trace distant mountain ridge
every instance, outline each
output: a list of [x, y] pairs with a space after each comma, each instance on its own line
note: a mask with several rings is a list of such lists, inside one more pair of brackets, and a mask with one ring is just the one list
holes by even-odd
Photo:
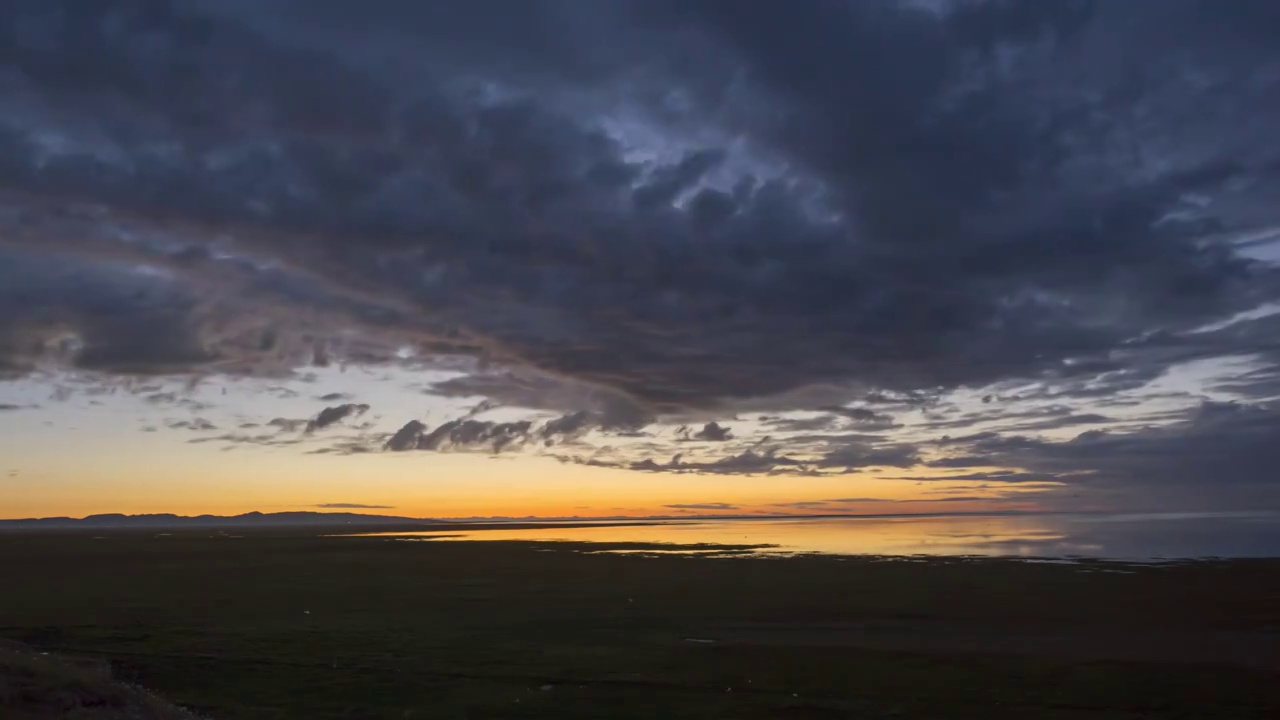
[[0, 520], [0, 529], [42, 529], [181, 528], [210, 527], [278, 527], [317, 526], [340, 524], [382, 525], [436, 522], [427, 519], [342, 512], [333, 513], [305, 511], [266, 513], [254, 511], [232, 516], [203, 515], [195, 516], [183, 516], [170, 513], [129, 515], [116, 513], [90, 515], [83, 518], [57, 517]]

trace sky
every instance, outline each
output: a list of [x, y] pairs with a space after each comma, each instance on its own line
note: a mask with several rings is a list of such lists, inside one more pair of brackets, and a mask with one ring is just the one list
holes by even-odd
[[8, 0], [0, 10], [0, 517], [160, 512], [343, 510], [429, 517], [1076, 511], [1280, 510], [1280, 39], [1280, 7], [1270, 0], [803, 0], [472, 0], [466, 3], [399, 0]]

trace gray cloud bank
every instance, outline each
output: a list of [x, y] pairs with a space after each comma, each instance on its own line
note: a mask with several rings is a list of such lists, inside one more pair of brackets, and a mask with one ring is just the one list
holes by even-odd
[[[1277, 266], [1257, 259], [1279, 236], [1280, 17], [1269, 0], [953, 0], [949, 2], [617, 2], [213, 0], [9, 0], [0, 16], [0, 372], [18, 378], [51, 361], [105, 374], [285, 373], [304, 364], [419, 362], [468, 357], [476, 374], [438, 389], [541, 410], [603, 414], [594, 429], [631, 433], [659, 414], [708, 414], [742, 406], [825, 411], [868, 434], [896, 429], [900, 419], [880, 409], [837, 407], [805, 388], [835, 387], [907, 397], [969, 386], [1053, 380], [1075, 402], [1150, 382], [1180, 363], [1243, 356], [1255, 365], [1230, 388], [1263, 414], [1278, 391], [1274, 321], [1241, 314], [1280, 299]], [[730, 471], [911, 465], [923, 450], [861, 439], [797, 458], [794, 445], [732, 445], [719, 460], [627, 460], [633, 468]], [[407, 426], [386, 441], [392, 451], [528, 442], [534, 428], [465, 418], [431, 429]], [[1115, 476], [1147, 445], [1086, 435], [1055, 450], [974, 445], [973, 453], [1061, 475], [1069, 462], [1053, 454], [1088, 445]], [[1084, 411], [1026, 422], [1012, 433], [1109, 422], [1112, 415]], [[732, 444], [740, 429], [709, 422], [687, 439]], [[822, 432], [812, 419], [789, 430]]]

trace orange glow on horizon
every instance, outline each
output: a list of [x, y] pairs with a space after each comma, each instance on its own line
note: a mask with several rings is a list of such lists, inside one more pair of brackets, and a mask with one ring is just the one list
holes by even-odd
[[[271, 512], [293, 511], [348, 512], [430, 518], [467, 517], [630, 517], [704, 515], [926, 514], [1040, 509], [1033, 497], [1043, 486], [1016, 488], [997, 494], [989, 490], [975, 491], [970, 484], [940, 481], [923, 484], [855, 474], [806, 479], [802, 487], [776, 476], [668, 475], [575, 466], [526, 458], [513, 462], [494, 461], [486, 457], [461, 455], [450, 458], [451, 479], [421, 482], [415, 465], [393, 457], [377, 471], [354, 458], [330, 459], [329, 472], [280, 473], [273, 481], [263, 481], [269, 471], [282, 470], [262, 463], [254, 474], [239, 466], [204, 468], [184, 486], [163, 476], [111, 472], [110, 477], [58, 478], [17, 486], [7, 493], [0, 517], [81, 516], [102, 513], [146, 514], [155, 513], [233, 515], [252, 511]], [[322, 507], [327, 504], [352, 504], [366, 507]], [[1025, 500], [1007, 495], [1014, 491], [1027, 495]], [[957, 502], [945, 497], [975, 498]], [[291, 466], [300, 460], [288, 457]]]
[[[169, 426], [169, 413], [127, 394], [106, 403], [70, 401], [26, 412], [0, 440], [0, 518], [79, 516], [102, 513], [231, 514], [325, 509], [326, 504], [363, 505], [350, 510], [418, 517], [588, 517], [708, 514], [906, 514], [1036, 509], [1034, 493], [1053, 487], [1048, 483], [1010, 484], [948, 481], [946, 469], [892, 468], [828, 476], [682, 474], [638, 471], [564, 463], [529, 453], [482, 454], [465, 452], [317, 454], [323, 443], [262, 445], [245, 442], [216, 442], [220, 437]], [[235, 436], [244, 416], [261, 419], [283, 411], [278, 398], [227, 384], [246, 415], [223, 413], [214, 432]], [[359, 394], [406, 415], [417, 412], [407, 395], [364, 378]], [[217, 408], [228, 402], [214, 387], [200, 399]], [[338, 373], [330, 373], [325, 388], [345, 382]], [[317, 403], [299, 399], [298, 416]]]

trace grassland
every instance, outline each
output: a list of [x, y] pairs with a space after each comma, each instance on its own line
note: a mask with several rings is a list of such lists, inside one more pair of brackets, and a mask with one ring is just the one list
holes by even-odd
[[6, 720], [48, 720], [52, 718], [71, 718], [75, 720], [199, 720], [196, 716], [160, 699], [140, 688], [119, 682], [113, 675], [110, 665], [103, 660], [68, 659], [10, 642], [0, 642], [0, 716]]
[[405, 542], [371, 537], [323, 537], [314, 531], [256, 532], [235, 539], [205, 530], [172, 533], [0, 533], [0, 636], [60, 655], [108, 662], [115, 676], [215, 719], [590, 718], [1244, 718], [1280, 718], [1280, 561], [1205, 562], [1141, 568], [1101, 563], [1073, 566], [993, 560], [888, 561], [875, 558], [658, 557], [587, 552], [601, 547], [554, 543]]

